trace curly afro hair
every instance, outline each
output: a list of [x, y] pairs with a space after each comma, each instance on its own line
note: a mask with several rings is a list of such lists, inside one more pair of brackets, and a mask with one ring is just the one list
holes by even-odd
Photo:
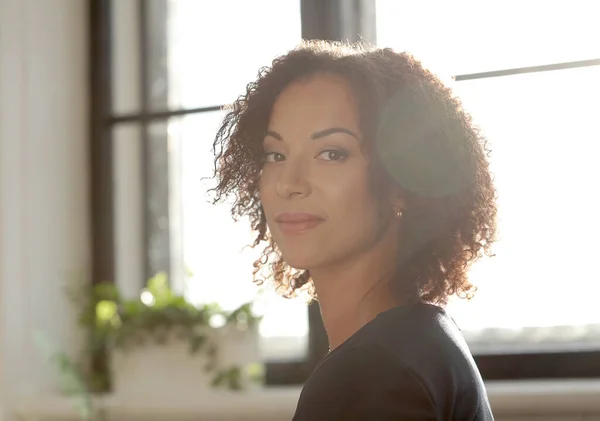
[[404, 193], [406, 205], [400, 225], [400, 253], [397, 258], [397, 275], [391, 283], [392, 290], [405, 300], [445, 304], [451, 295], [470, 298], [476, 290], [468, 279], [468, 271], [473, 262], [484, 255], [489, 255], [496, 235], [496, 194], [489, 168], [487, 143], [450, 89], [409, 54], [364, 45], [319, 41], [306, 41], [295, 49], [273, 61], [272, 66], [260, 70], [256, 81], [249, 84], [246, 92], [233, 103], [224, 119], [214, 141], [216, 186], [213, 191], [217, 202], [227, 197], [234, 197], [231, 211], [234, 219], [247, 215], [256, 234], [255, 246], [265, 242], [266, 247], [254, 265], [254, 281], [260, 284], [266, 277], [271, 278], [283, 296], [292, 296], [300, 288], [306, 289], [315, 297], [310, 272], [289, 268], [269, 233], [259, 195], [259, 182], [263, 160], [263, 141], [273, 106], [278, 96], [290, 83], [324, 73], [339, 75], [345, 79], [357, 98], [361, 127], [366, 139], [365, 153], [369, 154], [374, 195], [381, 197], [392, 188], [399, 188]]

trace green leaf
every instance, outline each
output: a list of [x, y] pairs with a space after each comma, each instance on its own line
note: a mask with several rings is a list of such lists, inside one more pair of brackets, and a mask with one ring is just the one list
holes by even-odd
[[107, 300], [113, 301], [117, 302], [120, 301], [120, 295], [116, 284], [112, 283], [104, 282], [95, 285], [92, 292], [94, 301]]
[[213, 378], [212, 383], [213, 387], [226, 386], [231, 390], [235, 390], [237, 391], [243, 389], [242, 375], [242, 371], [239, 366], [234, 366], [227, 369], [219, 370]]
[[261, 383], [264, 381], [265, 373], [265, 367], [263, 363], [253, 363], [246, 366], [246, 371], [250, 380], [257, 383]]
[[121, 304], [121, 311], [124, 315], [125, 316], [130, 316], [138, 314], [144, 311], [147, 307], [141, 301], [135, 300], [136, 301], [132, 300], [133, 301], [127, 301]]
[[103, 300], [96, 303], [96, 317], [98, 325], [102, 326], [103, 325], [110, 324], [114, 325], [118, 324], [117, 305], [114, 301]]
[[193, 353], [197, 353], [206, 342], [208, 338], [204, 335], [195, 335], [190, 338], [190, 352]]
[[186, 301], [185, 297], [181, 296], [172, 296], [171, 299], [170, 305], [177, 308], [183, 309], [194, 308]]
[[216, 373], [212, 380], [211, 385], [214, 387], [220, 386], [224, 383], [227, 378], [228, 372], [227, 370], [221, 370]]
[[46, 360], [53, 368], [58, 379], [59, 387], [65, 395], [72, 397], [82, 419], [91, 419], [95, 410], [87, 385], [81, 372], [78, 367], [74, 364], [66, 353], [57, 349], [48, 339], [46, 336], [38, 332], [34, 338], [37, 346], [42, 352]]
[[243, 388], [242, 379], [242, 372], [241, 368], [236, 366], [231, 369], [230, 370], [228, 374], [228, 385], [229, 389], [234, 390], [240, 390]]
[[169, 304], [171, 300], [173, 295], [168, 283], [168, 275], [164, 272], [160, 272], [149, 280], [148, 283], [147, 289], [153, 296], [155, 301], [153, 306], [157, 308], [163, 308]]

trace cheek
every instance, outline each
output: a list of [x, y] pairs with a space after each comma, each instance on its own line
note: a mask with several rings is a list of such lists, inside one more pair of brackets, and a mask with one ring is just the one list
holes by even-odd
[[259, 193], [261, 204], [267, 214], [269, 209], [270, 209], [275, 191], [274, 178], [269, 171], [262, 171], [259, 180]]
[[371, 221], [377, 216], [377, 209], [375, 200], [372, 193], [367, 172], [365, 168], [357, 168], [352, 171], [349, 171], [333, 183], [327, 184], [329, 202], [334, 205], [335, 211], [333, 216], [338, 220], [339, 224], [344, 224], [348, 230], [357, 231], [371, 227]]

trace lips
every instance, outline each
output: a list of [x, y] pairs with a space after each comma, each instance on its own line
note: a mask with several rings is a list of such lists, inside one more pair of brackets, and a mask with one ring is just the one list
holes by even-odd
[[322, 223], [324, 219], [316, 215], [299, 212], [294, 212], [292, 213], [283, 213], [277, 216], [275, 220], [279, 226], [283, 234], [288, 235], [300, 234], [316, 227]]

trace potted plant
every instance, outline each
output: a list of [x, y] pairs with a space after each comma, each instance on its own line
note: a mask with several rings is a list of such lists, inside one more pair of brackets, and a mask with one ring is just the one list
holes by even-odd
[[91, 287], [80, 302], [81, 313], [80, 322], [88, 332], [92, 369], [89, 374], [91, 391], [103, 391], [110, 390], [118, 395], [131, 396], [135, 395], [148, 397], [175, 394], [180, 398], [186, 395], [197, 396], [198, 392], [213, 387], [223, 387], [233, 390], [240, 390], [260, 383], [263, 371], [258, 348], [258, 323], [261, 318], [252, 313], [252, 303], [246, 303], [233, 311], [225, 312], [216, 304], [194, 305], [170, 288], [166, 274], [160, 273], [148, 281], [147, 286], [137, 299], [124, 299], [114, 284], [104, 283]]

